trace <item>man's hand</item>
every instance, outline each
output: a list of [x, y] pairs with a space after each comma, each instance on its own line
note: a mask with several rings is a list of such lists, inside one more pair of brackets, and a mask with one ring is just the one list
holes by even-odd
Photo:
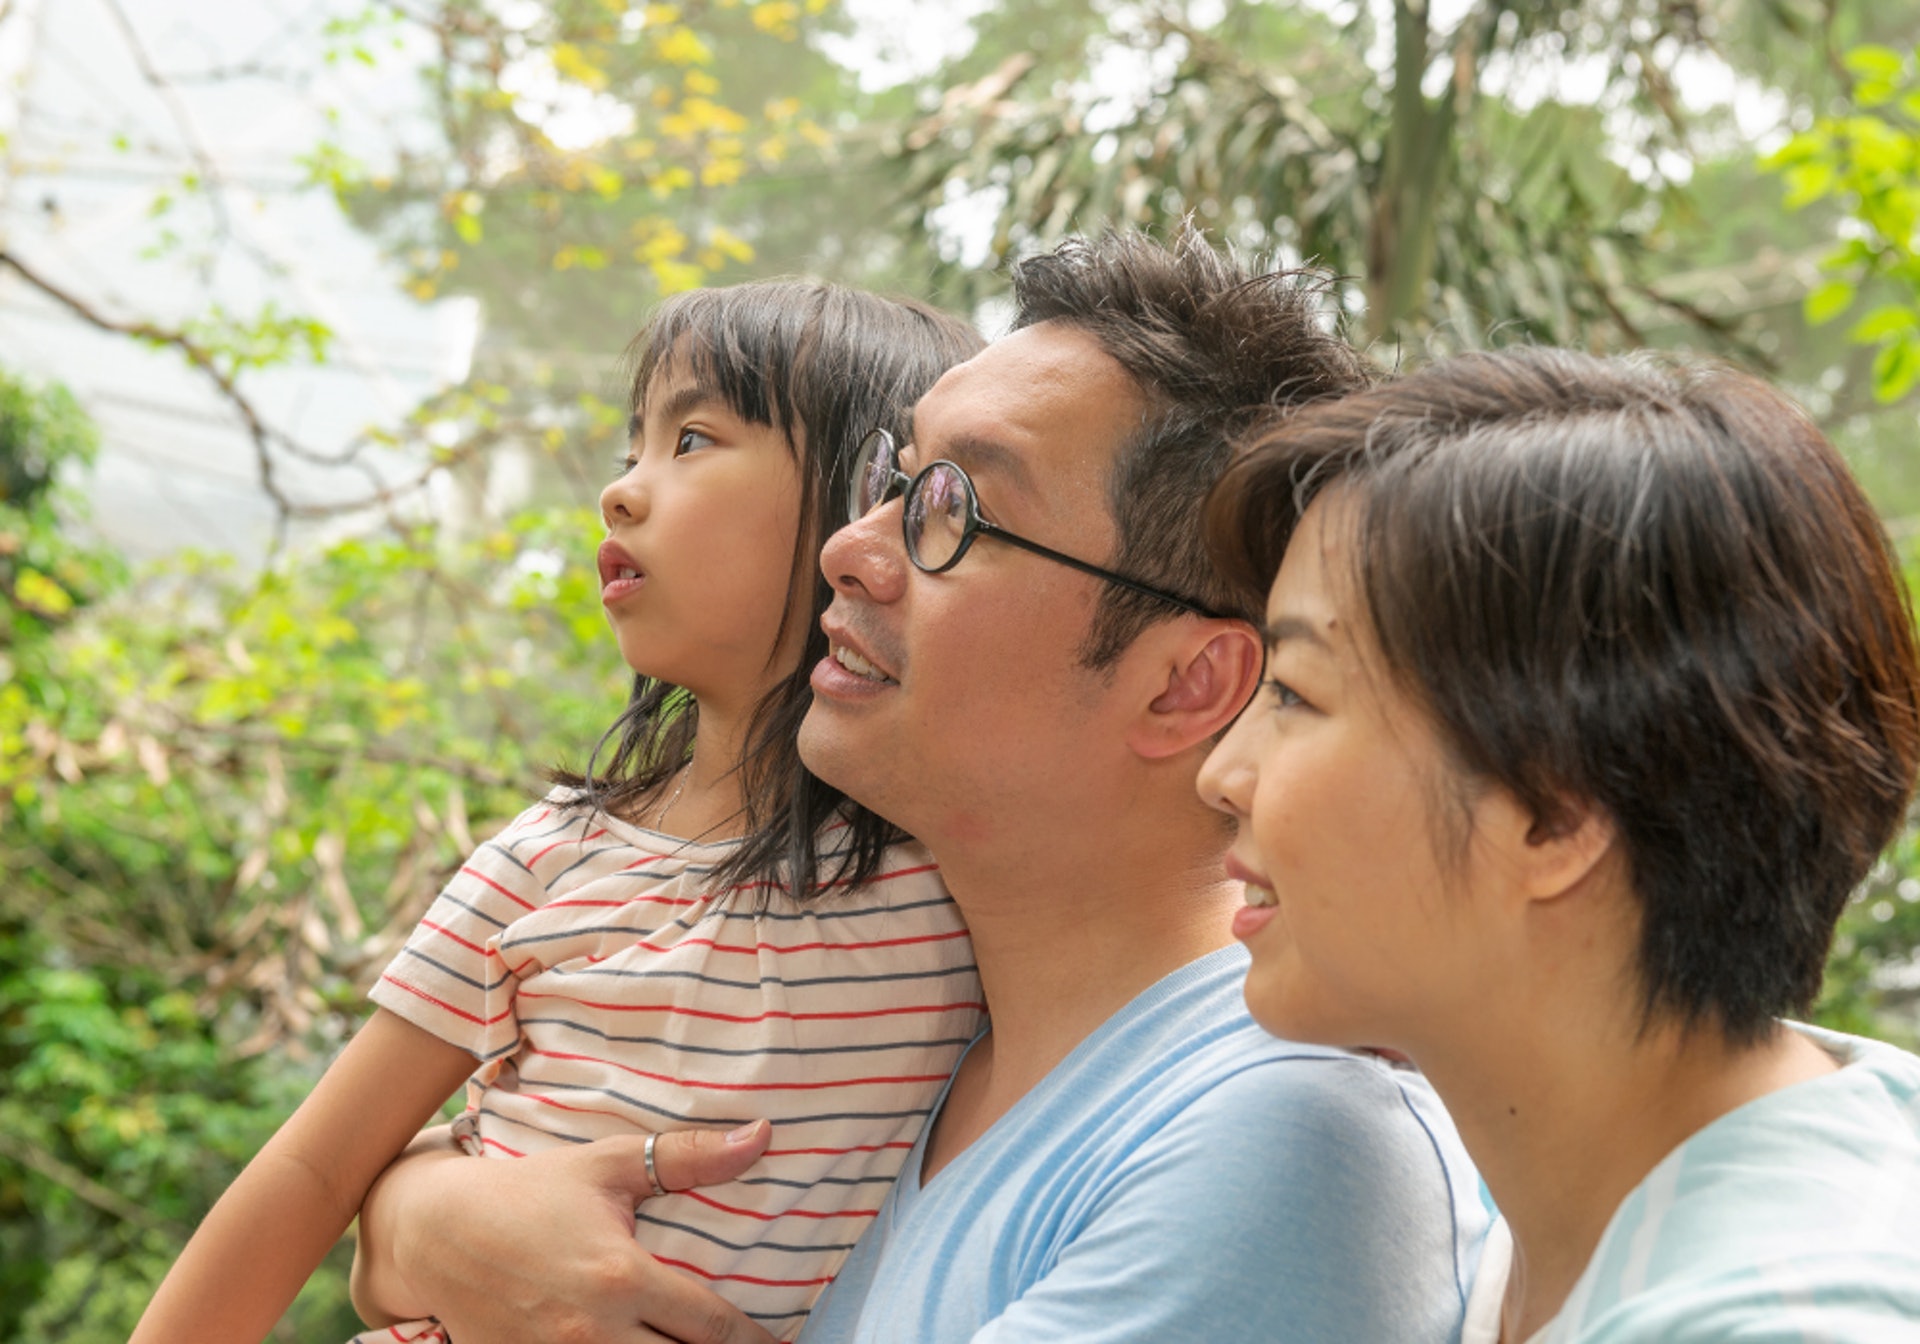
[[[459, 1344], [642, 1344], [773, 1344], [773, 1338], [697, 1281], [657, 1263], [634, 1239], [633, 1209], [653, 1194], [644, 1167], [644, 1137], [621, 1137], [510, 1160], [476, 1160], [457, 1153], [442, 1138], [439, 1151], [410, 1151], [384, 1174], [363, 1205], [355, 1274], [355, 1304], [377, 1316], [435, 1315]], [[670, 1191], [733, 1180], [757, 1159], [771, 1138], [764, 1120], [731, 1132], [689, 1131], [661, 1134], [654, 1159], [661, 1182]]]

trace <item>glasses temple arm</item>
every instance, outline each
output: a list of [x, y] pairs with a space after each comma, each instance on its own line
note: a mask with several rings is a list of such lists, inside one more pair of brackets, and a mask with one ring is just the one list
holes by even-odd
[[1087, 574], [1107, 581], [1142, 595], [1158, 599], [1208, 619], [1219, 619], [1219, 614], [1195, 602], [1073, 557], [1017, 535], [983, 518], [977, 523], [980, 531], [990, 533], [999, 539]]

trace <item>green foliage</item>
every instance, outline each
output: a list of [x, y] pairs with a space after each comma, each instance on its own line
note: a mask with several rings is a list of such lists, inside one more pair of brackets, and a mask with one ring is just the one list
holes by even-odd
[[1787, 208], [1799, 209], [1821, 202], [1838, 208], [1841, 240], [1820, 263], [1829, 278], [1805, 296], [1804, 312], [1813, 325], [1833, 321], [1863, 301], [1872, 305], [1847, 333], [1849, 341], [1876, 349], [1871, 375], [1875, 396], [1884, 403], [1899, 399], [1920, 384], [1920, 49], [1908, 52], [1870, 43], [1847, 52], [1845, 63], [1854, 80], [1848, 109], [1819, 119], [1765, 160], [1765, 167], [1783, 177]]
[[[151, 571], [14, 652], [35, 670], [0, 689], [0, 1002], [0, 1323], [0, 1340], [123, 1340], [191, 1227], [292, 1106], [365, 1011], [364, 992], [460, 857], [541, 789], [541, 769], [566, 757], [576, 764], [623, 703], [628, 675], [605, 633], [590, 556], [597, 520], [571, 509], [528, 514], [473, 538], [426, 527], [343, 541], [248, 578], [220, 560], [188, 559]], [[281, 1324], [277, 1339], [343, 1338], [354, 1329], [338, 1256]]]

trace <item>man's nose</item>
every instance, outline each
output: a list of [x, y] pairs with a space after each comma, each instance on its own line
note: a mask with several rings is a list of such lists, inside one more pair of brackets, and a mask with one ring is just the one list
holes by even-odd
[[876, 508], [838, 530], [823, 545], [820, 564], [824, 576], [837, 594], [883, 603], [897, 600], [905, 591], [910, 566], [901, 531], [901, 501], [895, 500]]

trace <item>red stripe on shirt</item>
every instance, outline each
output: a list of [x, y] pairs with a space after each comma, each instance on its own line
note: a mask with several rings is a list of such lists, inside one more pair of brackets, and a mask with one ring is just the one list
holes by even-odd
[[529, 869], [554, 850], [569, 844], [586, 844], [603, 837], [608, 833], [603, 828], [585, 836], [564, 839], [546, 847], [534, 855], [532, 859], [526, 862]]
[[852, 1209], [839, 1212], [824, 1212], [796, 1209], [787, 1210], [776, 1215], [727, 1205], [691, 1189], [674, 1192], [707, 1206], [726, 1213], [770, 1223], [788, 1217], [827, 1220], [841, 1218], [856, 1218], [869, 1219], [877, 1216], [878, 1209]]
[[688, 1271], [710, 1281], [738, 1282], [767, 1287], [804, 1287], [828, 1284], [832, 1281], [832, 1275], [806, 1279], [774, 1279], [738, 1274], [716, 1274], [687, 1262], [655, 1254], [657, 1262]]
[[484, 1019], [447, 1003], [404, 981], [398, 979], [389, 974], [383, 974], [381, 978], [383, 982], [389, 983], [437, 1007], [462, 1019], [484, 1027], [491, 1026], [509, 1016], [506, 1010], [491, 1019]]
[[762, 1158], [806, 1155], [825, 1155], [834, 1156], [855, 1153], [869, 1153], [890, 1150], [910, 1150], [914, 1144], [910, 1141], [897, 1141], [874, 1145], [857, 1145], [849, 1147], [812, 1147], [789, 1150], [770, 1148], [763, 1151]]
[[650, 952], [667, 953], [678, 947], [705, 946], [718, 953], [753, 955], [764, 952], [776, 955], [814, 951], [854, 951], [934, 943], [968, 937], [966, 928], [949, 932], [859, 943], [830, 943], [821, 941], [784, 946], [758, 942], [750, 946], [726, 945], [711, 939], [685, 939], [675, 943], [662, 945], [639, 939], [635, 945]]
[[743, 1024], [775, 1020], [808, 1021], [854, 1020], [926, 1013], [941, 1013], [972, 1010], [985, 1012], [986, 1004], [980, 1001], [965, 1001], [945, 1004], [913, 1005], [858, 1011], [803, 1013], [776, 1011], [750, 1015], [731, 1014], [680, 1007], [670, 1003], [625, 1004], [586, 1000], [570, 995], [532, 993], [523, 987], [517, 996], [522, 999], [534, 1000], [557, 999], [591, 1009], [613, 1012], [651, 1012]]
[[493, 955], [492, 951], [488, 948], [465, 939], [444, 926], [436, 924], [422, 917], [419, 925], [469, 950], [484, 956]]
[[667, 1074], [647, 1071], [597, 1056], [535, 1049], [528, 1045], [526, 1054], [563, 1061], [605, 1065], [636, 1077], [693, 1089], [746, 1092], [826, 1089], [875, 1085], [935, 1083], [944, 1082], [949, 1075], [945, 1073], [920, 1076], [894, 1076], [861, 1078], [833, 1081], [773, 1083], [726, 1083], [684, 1079]]
[[472, 877], [529, 911], [537, 909], [535, 905], [528, 902], [512, 891], [478, 871], [468, 866], [463, 866], [459, 871], [463, 875]]

